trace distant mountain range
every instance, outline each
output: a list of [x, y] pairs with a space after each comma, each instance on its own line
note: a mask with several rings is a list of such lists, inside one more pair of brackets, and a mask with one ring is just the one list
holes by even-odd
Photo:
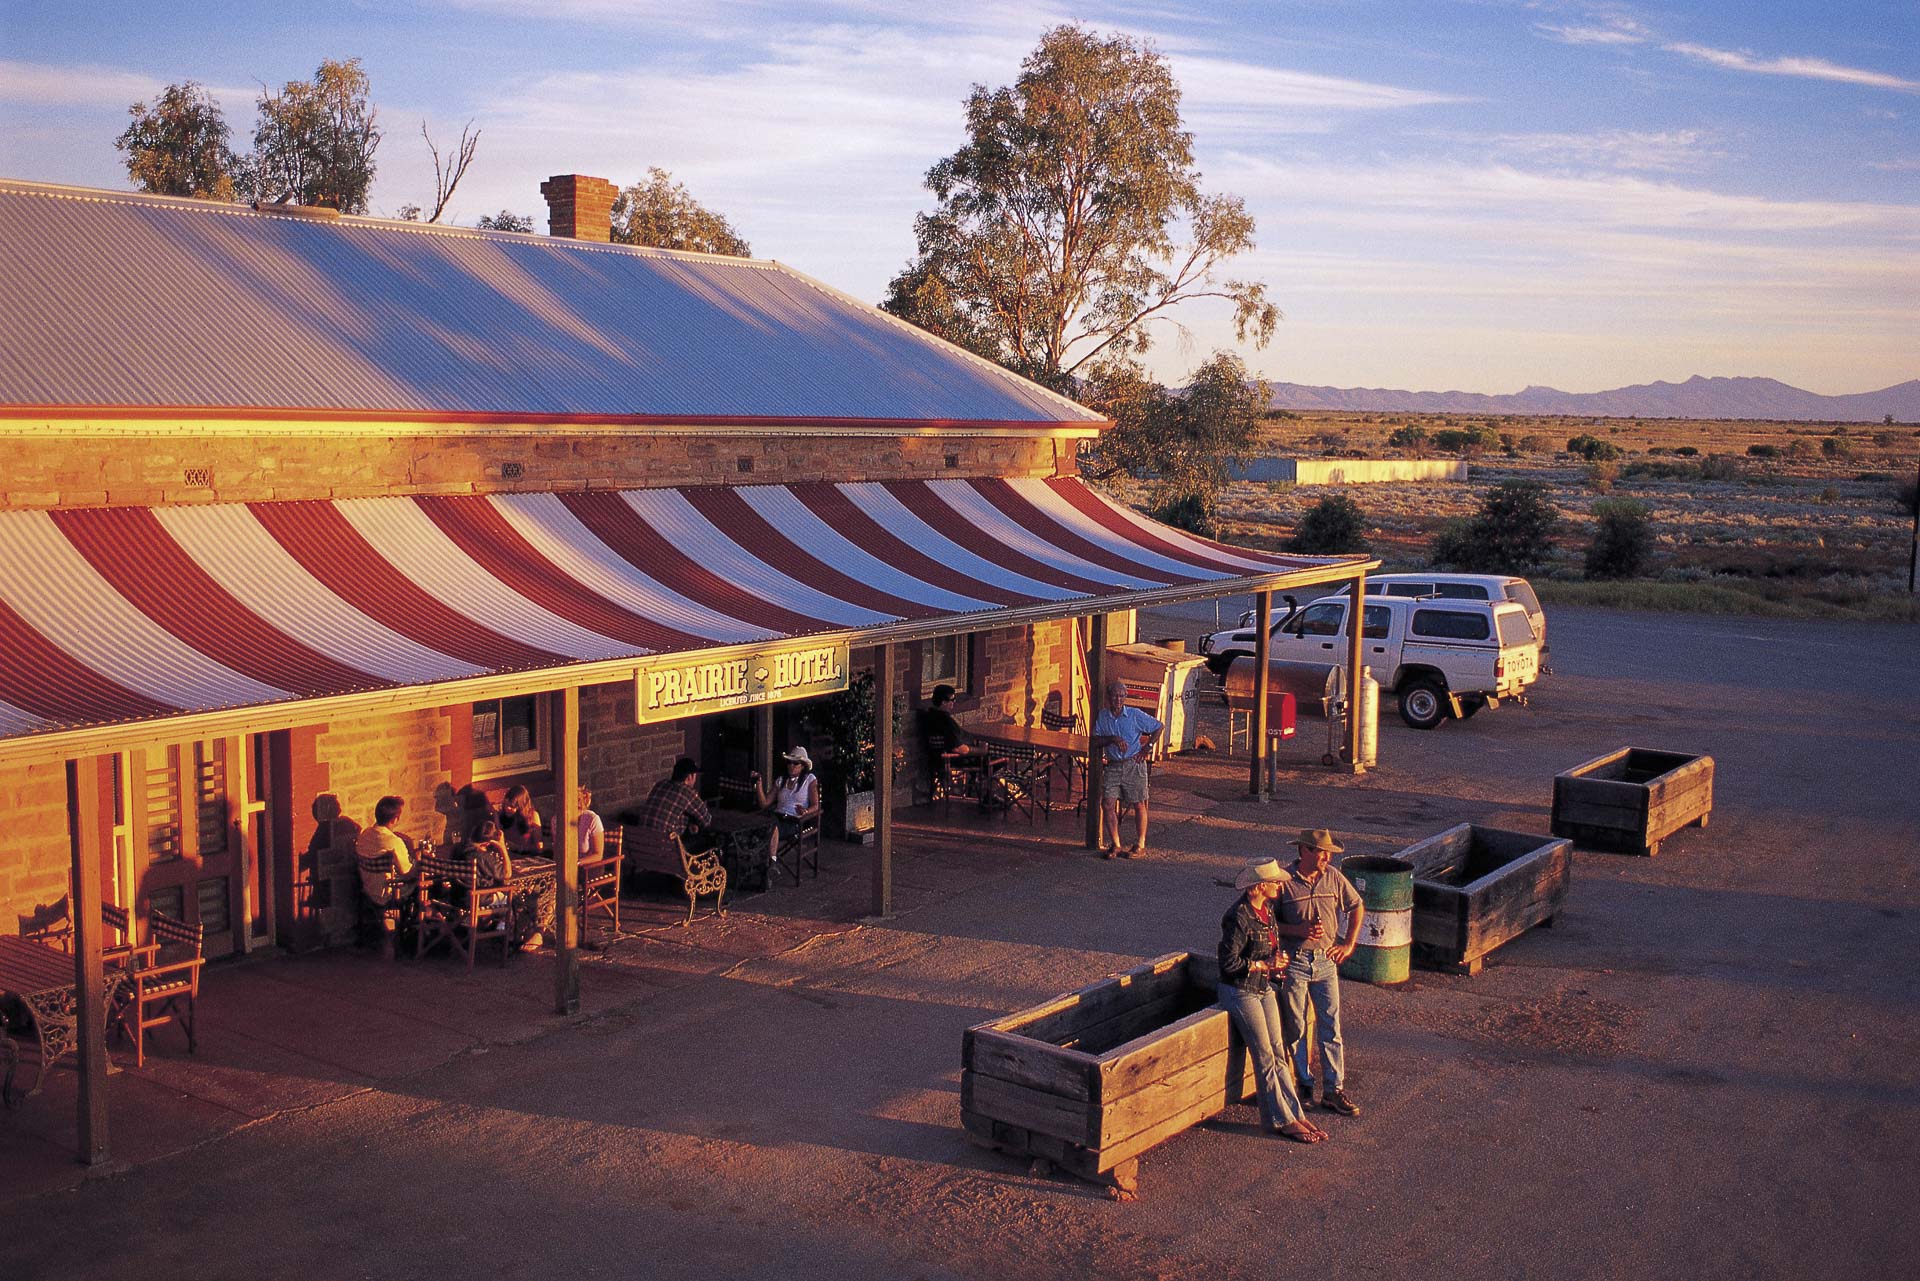
[[1507, 414], [1696, 419], [1749, 419], [1807, 421], [1880, 422], [1889, 413], [1900, 423], [1920, 422], [1920, 380], [1912, 380], [1877, 391], [1829, 397], [1800, 389], [1770, 378], [1696, 376], [1681, 383], [1663, 381], [1591, 393], [1570, 393], [1533, 385], [1514, 395], [1495, 395], [1461, 392], [1419, 392], [1366, 388], [1340, 388], [1283, 383], [1272, 384], [1272, 403], [1275, 409]]

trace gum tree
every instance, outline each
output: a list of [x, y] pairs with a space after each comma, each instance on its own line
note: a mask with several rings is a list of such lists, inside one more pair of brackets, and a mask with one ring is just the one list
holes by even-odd
[[917, 254], [891, 284], [884, 308], [1043, 383], [1066, 389], [1083, 372], [1148, 350], [1152, 323], [1182, 302], [1211, 297], [1232, 304], [1238, 337], [1265, 344], [1280, 316], [1259, 283], [1220, 278], [1221, 266], [1254, 246], [1254, 221], [1238, 197], [1204, 192], [1180, 114], [1180, 88], [1159, 52], [1124, 35], [1104, 36], [1074, 25], [1047, 31], [1009, 87], [975, 86], [965, 105], [967, 143], [927, 171], [926, 182], [939, 204], [916, 219]]
[[124, 153], [128, 176], [139, 190], [155, 194], [229, 202], [236, 200], [236, 178], [240, 165], [229, 145], [230, 131], [218, 101], [199, 83], [169, 84], [151, 103], [136, 102], [128, 109], [133, 121], [114, 143]]

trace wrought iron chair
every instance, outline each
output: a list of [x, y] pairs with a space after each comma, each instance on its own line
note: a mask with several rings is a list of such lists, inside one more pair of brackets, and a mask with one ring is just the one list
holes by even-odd
[[631, 869], [670, 876], [680, 881], [689, 901], [688, 915], [681, 925], [691, 925], [700, 895], [710, 893], [716, 894], [715, 906], [718, 916], [725, 917], [724, 898], [728, 881], [717, 852], [711, 850], [693, 854], [687, 851], [680, 834], [635, 826], [632, 840], [625, 844], [626, 862]]

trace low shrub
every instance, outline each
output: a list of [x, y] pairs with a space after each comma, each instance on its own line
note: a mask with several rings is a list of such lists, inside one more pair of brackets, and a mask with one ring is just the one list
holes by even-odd
[[1821, 453], [1826, 457], [1832, 459], [1846, 459], [1852, 456], [1853, 450], [1851, 442], [1841, 435], [1834, 435], [1821, 440]]
[[1617, 459], [1620, 455], [1619, 447], [1612, 443], [1590, 435], [1584, 434], [1568, 439], [1565, 451], [1583, 458], [1590, 462], [1596, 462]]
[[1164, 524], [1209, 538], [1218, 537], [1217, 523], [1210, 505], [1203, 496], [1191, 492], [1166, 500], [1149, 512], [1151, 518]]
[[1427, 443], [1428, 434], [1423, 427], [1409, 425], [1398, 428], [1388, 436], [1387, 443], [1389, 447], [1405, 449], [1419, 449]]
[[1699, 452], [1698, 448], [1690, 445], [1677, 447], [1672, 451], [1675, 456], [1690, 458], [1698, 456]]
[[1584, 482], [1588, 488], [1596, 492], [1605, 493], [1610, 491], [1621, 470], [1619, 464], [1611, 461], [1598, 461], [1588, 465], [1584, 474]]
[[1711, 481], [1732, 481], [1738, 479], [1742, 472], [1742, 466], [1737, 456], [1723, 454], [1711, 454], [1699, 464], [1700, 479]]
[[1912, 515], [1920, 505], [1920, 479], [1909, 477], [1895, 486], [1894, 497], [1898, 509]]
[[1700, 467], [1691, 463], [1658, 461], [1635, 461], [1625, 465], [1620, 474], [1621, 479], [1678, 480], [1689, 480], [1698, 478], [1702, 472]]
[[1325, 496], [1304, 514], [1286, 546], [1289, 551], [1307, 554], [1363, 553], [1368, 550], [1366, 517], [1363, 509], [1351, 498], [1343, 494]]
[[1592, 508], [1596, 528], [1586, 554], [1585, 574], [1587, 578], [1598, 580], [1637, 577], [1644, 569], [1652, 547], [1653, 535], [1649, 509], [1645, 503], [1629, 498], [1610, 498], [1597, 501]]
[[1786, 457], [1795, 460], [1804, 461], [1812, 458], [1816, 451], [1811, 441], [1804, 438], [1800, 438], [1789, 442], [1785, 450]]
[[1781, 452], [1778, 446], [1771, 444], [1752, 444], [1747, 447], [1746, 454], [1753, 458], [1771, 459], [1779, 457]]
[[1552, 448], [1550, 438], [1540, 434], [1529, 434], [1519, 438], [1516, 449], [1522, 454], [1538, 454], [1551, 452]]
[[1498, 446], [1500, 442], [1499, 435], [1495, 430], [1483, 423], [1466, 428], [1447, 428], [1434, 432], [1431, 437], [1432, 445], [1438, 449], [1470, 456]]
[[1448, 521], [1436, 535], [1430, 555], [1436, 564], [1465, 571], [1527, 573], [1544, 564], [1552, 556], [1552, 537], [1561, 519], [1542, 485], [1534, 482], [1512, 480], [1501, 482], [1490, 491], [1473, 517]]

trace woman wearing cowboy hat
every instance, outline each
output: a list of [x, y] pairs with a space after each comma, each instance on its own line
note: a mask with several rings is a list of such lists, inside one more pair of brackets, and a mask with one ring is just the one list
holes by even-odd
[[758, 805], [772, 810], [776, 818], [776, 830], [770, 837], [769, 856], [776, 864], [781, 843], [795, 841], [803, 821], [818, 818], [821, 808], [818, 780], [813, 771], [809, 754], [805, 748], [797, 745], [783, 755], [787, 773], [775, 780], [769, 792], [757, 771], [752, 776]]
[[1275, 859], [1248, 863], [1234, 883], [1241, 894], [1223, 918], [1218, 957], [1221, 976], [1217, 992], [1253, 1058], [1263, 1124], [1270, 1132], [1299, 1143], [1318, 1143], [1330, 1136], [1307, 1119], [1285, 1064], [1286, 1047], [1293, 1037], [1284, 1025], [1273, 979], [1285, 966], [1272, 904], [1286, 876]]

